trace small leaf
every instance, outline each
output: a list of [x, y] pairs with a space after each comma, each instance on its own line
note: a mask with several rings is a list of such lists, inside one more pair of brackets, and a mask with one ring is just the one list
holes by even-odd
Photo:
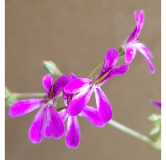
[[151, 115], [147, 118], [151, 121], [156, 121], [160, 118], [156, 115], [154, 114]]
[[50, 61], [43, 61], [43, 63], [46, 69], [50, 74], [55, 75], [61, 76], [62, 74], [59, 70], [54, 62]]

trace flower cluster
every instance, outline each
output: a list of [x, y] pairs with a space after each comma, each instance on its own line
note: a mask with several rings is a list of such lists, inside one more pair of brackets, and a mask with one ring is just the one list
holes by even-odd
[[[129, 69], [129, 64], [124, 64], [115, 66], [118, 60], [119, 55], [119, 51], [113, 48], [108, 50], [105, 56], [103, 67], [100, 73], [94, 78], [79, 78], [71, 72], [71, 75], [65, 74], [60, 77], [53, 83], [53, 80], [51, 74], [48, 74], [43, 77], [43, 86], [47, 96], [43, 99], [36, 98], [32, 99], [27, 99], [19, 101], [12, 105], [9, 112], [9, 116], [15, 117], [24, 115], [40, 107], [40, 109], [33, 121], [29, 130], [29, 137], [32, 143], [41, 143], [45, 136], [46, 138], [53, 137], [54, 139], [58, 139], [62, 137], [65, 133], [66, 144], [68, 148], [77, 148], [79, 144], [80, 140], [80, 129], [78, 120], [76, 116], [81, 116], [85, 118], [94, 125], [98, 127], [102, 127], [108, 122], [112, 119], [113, 114], [110, 103], [105, 94], [101, 88], [102, 84], [103, 84], [110, 79], [116, 76], [120, 76], [126, 73]], [[143, 26], [144, 20], [144, 13], [141, 9], [139, 16], [135, 13], [136, 26], [134, 30], [124, 44], [125, 56], [126, 63], [130, 63], [134, 58], [137, 50], [144, 56], [148, 63], [150, 67], [151, 72], [154, 73], [154, 68], [149, 58], [149, 57], [153, 58], [152, 54], [147, 47], [143, 44], [139, 42], [138, 37]], [[93, 92], [95, 93], [96, 107], [89, 106], [88, 103], [90, 99]], [[65, 107], [57, 108], [57, 101], [60, 96], [63, 96]], [[64, 125], [67, 120], [66, 134], [65, 131], [65, 125]], [[47, 65], [47, 70], [49, 67]]]

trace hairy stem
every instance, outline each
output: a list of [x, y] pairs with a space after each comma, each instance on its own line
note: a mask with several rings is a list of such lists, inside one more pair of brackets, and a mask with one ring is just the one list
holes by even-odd
[[43, 93], [14, 93], [15, 96], [19, 99], [32, 98], [42, 98], [47, 94]]
[[[101, 62], [96, 65], [90, 73], [89, 72], [88, 78], [91, 78], [94, 73], [103, 65], [104, 61], [103, 59]], [[125, 52], [123, 50], [122, 51], [120, 47], [119, 52], [119, 58], [125, 55]]]
[[89, 73], [88, 78], [91, 78], [92, 76], [97, 70], [99, 68], [102, 66], [104, 61], [102, 60], [100, 63], [95, 66], [93, 70]]
[[111, 120], [107, 123], [110, 125], [122, 131], [123, 132], [124, 132], [136, 138], [148, 143], [149, 144], [154, 147], [155, 147], [154, 144], [154, 142], [149, 138], [131, 129], [113, 120]]

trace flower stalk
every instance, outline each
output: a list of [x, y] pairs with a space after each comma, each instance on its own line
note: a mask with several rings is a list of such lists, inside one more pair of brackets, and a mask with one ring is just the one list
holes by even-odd
[[155, 143], [149, 138], [148, 137], [137, 132], [119, 123], [112, 119], [112, 120], [109, 121], [108, 124], [120, 130], [121, 131], [130, 135], [147, 143], [153, 147], [155, 147]]
[[43, 92], [44, 93], [40, 92], [42, 93], [12, 93], [19, 99], [35, 98], [33, 97], [37, 98], [42, 98], [47, 94]]

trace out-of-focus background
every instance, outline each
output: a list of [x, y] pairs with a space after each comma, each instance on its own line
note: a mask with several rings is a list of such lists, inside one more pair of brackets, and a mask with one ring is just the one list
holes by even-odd
[[[43, 66], [42, 60], [50, 60], [54, 61], [63, 73], [68, 73], [73, 72], [79, 77], [86, 77], [95, 65], [103, 59], [106, 53], [109, 48], [119, 48], [125, 39], [133, 30], [135, 26], [134, 11], [142, 9], [145, 11], [145, 21], [143, 29], [140, 36], [140, 40], [151, 50], [155, 58], [152, 61], [156, 69], [156, 73], [153, 76], [146, 61], [140, 53], [137, 54], [134, 60], [130, 65], [130, 69], [127, 74], [119, 77], [115, 77], [106, 82], [102, 88], [106, 94], [111, 104], [113, 111], [113, 119], [139, 132], [148, 136], [152, 123], [146, 118], [153, 113], [160, 113], [160, 109], [151, 104], [149, 100], [160, 100], [161, 96], [161, 4], [160, 0], [104, 0], [100, 1], [88, 0], [74, 0], [70, 1], [64, 0], [60, 1], [56, 0], [6, 0], [6, 58], [5, 62], [6, 74], [6, 86], [11, 90], [19, 93], [38, 92], [44, 92], [42, 84], [42, 78], [47, 72]], [[124, 133], [108, 125], [103, 128], [98, 128], [94, 126], [85, 119], [80, 117], [79, 120], [81, 131], [81, 141], [78, 149], [68, 149], [65, 144], [65, 136], [59, 140], [49, 139], [44, 139], [41, 144], [33, 144], [29, 141], [28, 132], [30, 126], [38, 110], [21, 117], [13, 118], [8, 115], [9, 107], [6, 107], [5, 124], [6, 160], [43, 160], [50, 159], [63, 160], [67, 159], [78, 160], [100, 160], [102, 159], [107, 160], [111, 159], [116, 160], [160, 160], [160, 151], [153, 148], [147, 144]], [[95, 106], [94, 96], [90, 102], [90, 105]], [[120, 58], [118, 64], [125, 63], [124, 58]], [[58, 106], [63, 106], [63, 101], [61, 100]], [[53, 76], [55, 81], [58, 76]]]

